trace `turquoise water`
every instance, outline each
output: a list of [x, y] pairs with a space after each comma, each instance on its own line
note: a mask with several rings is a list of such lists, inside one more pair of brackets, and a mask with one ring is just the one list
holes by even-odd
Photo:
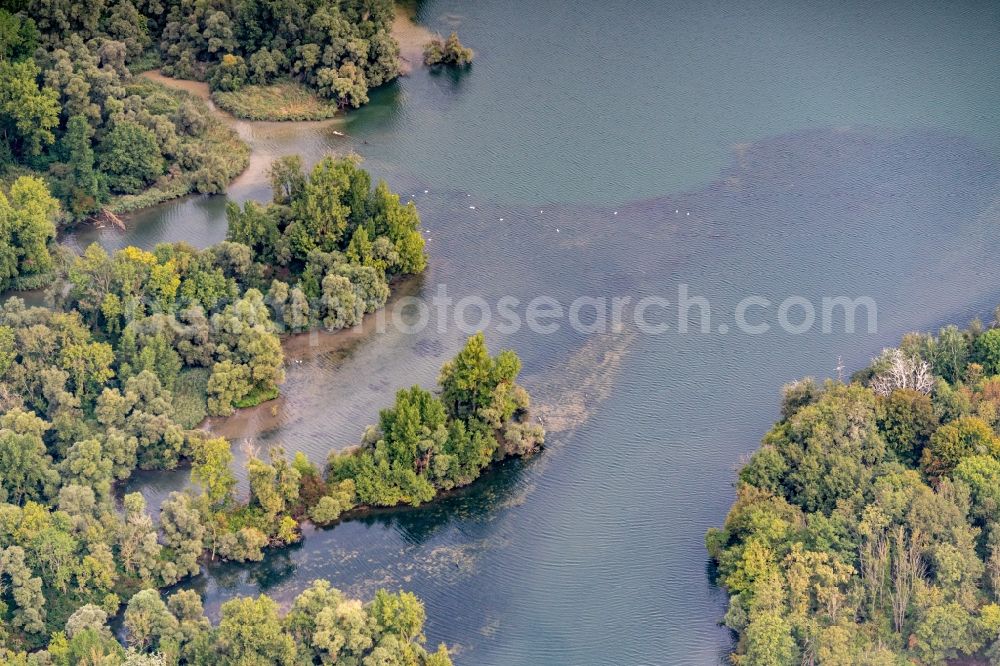
[[[416, 200], [429, 233], [430, 269], [404, 290], [428, 301], [442, 283], [455, 298], [548, 295], [566, 303], [578, 296], [676, 296], [680, 283], [712, 304], [712, 332], [691, 334], [502, 333], [494, 324], [486, 329], [491, 346], [513, 346], [524, 359], [525, 382], [544, 413], [560, 415], [543, 456], [504, 466], [467, 491], [429, 507], [380, 515], [309, 533], [301, 546], [270, 554], [260, 565], [216, 565], [191, 582], [214, 614], [225, 598], [264, 591], [286, 601], [318, 576], [363, 597], [381, 586], [412, 589], [428, 604], [427, 639], [456, 646], [458, 664], [715, 664], [731, 649], [730, 635], [719, 627], [726, 595], [711, 585], [702, 540], [705, 529], [722, 522], [731, 499], [736, 467], [774, 420], [780, 386], [802, 375], [831, 376], [840, 362], [850, 373], [905, 332], [987, 315], [1000, 298], [995, 280], [1000, 218], [1000, 77], [1000, 11], [994, 3], [807, 3], [795, 2], [563, 3], [510, 1], [488, 3], [424, 2], [419, 21], [443, 33], [455, 28], [479, 56], [470, 71], [457, 75], [417, 72], [382, 91], [333, 134], [330, 126], [241, 126], [263, 153], [358, 151], [370, 169]], [[276, 408], [248, 412], [212, 427], [232, 437], [304, 451], [320, 463], [329, 450], [353, 443], [399, 386], [433, 383], [437, 369], [461, 345], [462, 331], [378, 332], [370, 329], [290, 345], [288, 379]], [[869, 296], [878, 305], [877, 331], [748, 334], [717, 329], [749, 294], [780, 301], [797, 294], [816, 304], [825, 296]], [[182, 238], [204, 244], [224, 237], [223, 197], [199, 197], [140, 214], [127, 234], [78, 235], [116, 245]], [[134, 485], [155, 499], [186, 482], [184, 472], [139, 477]], [[235, 185], [230, 196], [266, 198], [266, 186], [253, 178]]]

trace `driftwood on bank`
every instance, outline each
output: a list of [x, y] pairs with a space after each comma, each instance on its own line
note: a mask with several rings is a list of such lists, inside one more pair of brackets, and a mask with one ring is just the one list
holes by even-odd
[[107, 208], [102, 208], [100, 212], [90, 219], [99, 226], [103, 226], [104, 222], [110, 223], [122, 231], [126, 230], [126, 226], [123, 220], [111, 210]]

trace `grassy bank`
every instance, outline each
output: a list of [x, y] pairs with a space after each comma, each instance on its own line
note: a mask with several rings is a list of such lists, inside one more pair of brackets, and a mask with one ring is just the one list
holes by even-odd
[[337, 105], [331, 101], [322, 99], [304, 85], [294, 82], [286, 81], [266, 86], [248, 85], [235, 92], [216, 91], [212, 93], [212, 99], [220, 109], [224, 110], [239, 118], [258, 121], [299, 121], [322, 120], [332, 118], [337, 112]]

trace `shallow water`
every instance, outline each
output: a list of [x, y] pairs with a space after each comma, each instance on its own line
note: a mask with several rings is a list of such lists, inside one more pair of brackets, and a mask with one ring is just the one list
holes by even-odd
[[[506, 465], [466, 492], [426, 508], [380, 515], [309, 533], [301, 546], [272, 554], [259, 565], [218, 565], [189, 583], [204, 592], [210, 613], [230, 596], [264, 591], [286, 601], [318, 576], [361, 596], [381, 586], [410, 588], [426, 600], [428, 640], [457, 646], [462, 664], [717, 664], [730, 646], [729, 634], [718, 627], [726, 596], [710, 584], [702, 539], [705, 529], [720, 524], [731, 501], [735, 468], [775, 418], [780, 385], [803, 375], [831, 376], [840, 362], [849, 373], [905, 332], [988, 314], [1000, 296], [995, 283], [1000, 165], [999, 15], [994, 3], [805, 6], [801, 3], [631, 2], [627, 10], [604, 3], [499, 3], [424, 2], [418, 18], [441, 33], [456, 27], [479, 55], [471, 70], [456, 76], [419, 71], [373, 96], [373, 104], [334, 126], [241, 124], [240, 130], [265, 157], [302, 151], [310, 161], [330, 150], [360, 152], [369, 168], [416, 201], [428, 230], [430, 270], [399, 290], [428, 301], [443, 283], [452, 297], [551, 296], [566, 304], [576, 296], [675, 296], [682, 282], [712, 305], [710, 334], [648, 334], [501, 333], [494, 323], [486, 329], [492, 347], [513, 346], [524, 360], [525, 382], [553, 429], [546, 453], [530, 461]], [[288, 378], [274, 415], [269, 405], [212, 425], [216, 431], [263, 446], [278, 442], [322, 462], [329, 450], [353, 443], [400, 386], [433, 384], [438, 367], [461, 345], [462, 331], [378, 332], [370, 321], [365, 329], [332, 337], [300, 338], [289, 346]], [[787, 334], [773, 328], [768, 334], [718, 333], [741, 298], [756, 294], [780, 303], [785, 297], [869, 296], [878, 304], [877, 332]], [[131, 220], [129, 233], [79, 234], [112, 245], [181, 239], [207, 245], [224, 237], [223, 197], [197, 197], [146, 212]], [[133, 484], [155, 499], [185, 484], [186, 472], [140, 476]], [[267, 197], [265, 182], [247, 176], [230, 193], [236, 199]]]

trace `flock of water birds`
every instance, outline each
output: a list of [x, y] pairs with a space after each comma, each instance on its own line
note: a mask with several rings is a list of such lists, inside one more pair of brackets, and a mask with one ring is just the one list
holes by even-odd
[[[430, 235], [431, 231], [429, 228], [424, 230], [427, 235], [426, 241], [431, 241], [432, 239]], [[416, 194], [411, 194], [408, 203], [414, 203], [417, 196]], [[477, 209], [475, 205], [471, 204], [468, 207], [469, 210], [476, 211]], [[429, 189], [422, 190], [424, 195], [429, 194]], [[554, 229], [556, 233], [560, 233], [560, 227], [555, 227]], [[544, 209], [540, 209], [538, 214], [544, 215]], [[681, 211], [679, 209], [675, 209], [675, 214], [679, 215]], [[614, 217], [618, 215], [619, 211], [615, 210], [613, 213]], [[686, 211], [684, 216], [689, 216], [691, 215], [690, 211]], [[502, 216], [497, 219], [501, 222], [505, 221]], [[471, 193], [467, 193], [467, 197], [471, 198]]]

